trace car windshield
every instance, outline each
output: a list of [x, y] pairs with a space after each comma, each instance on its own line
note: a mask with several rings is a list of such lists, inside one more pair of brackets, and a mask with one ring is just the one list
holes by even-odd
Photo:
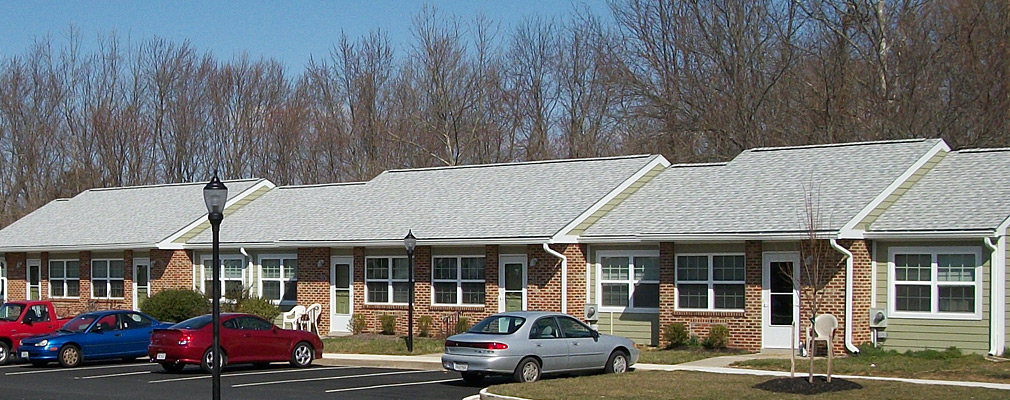
[[491, 334], [511, 334], [517, 331], [523, 325], [526, 320], [525, 318], [516, 316], [491, 316], [479, 322], [466, 332], [470, 333]]
[[24, 308], [23, 304], [8, 303], [0, 307], [0, 320], [7, 321], [16, 321], [21, 314]]
[[63, 326], [60, 331], [76, 333], [81, 333], [86, 331], [87, 329], [97, 317], [96, 315], [87, 314], [85, 315], [81, 315], [74, 318], [65, 324]]
[[183, 321], [171, 326], [170, 329], [193, 330], [198, 330], [211, 323], [212, 319], [212, 315], [203, 315], [192, 318]]

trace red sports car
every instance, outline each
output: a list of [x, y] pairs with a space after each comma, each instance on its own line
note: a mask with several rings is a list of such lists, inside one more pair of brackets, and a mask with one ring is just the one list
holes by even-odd
[[[322, 357], [323, 345], [318, 335], [306, 331], [282, 329], [260, 317], [247, 314], [229, 314], [221, 314], [220, 344], [223, 365], [249, 363], [259, 366], [265, 366], [271, 362], [288, 361], [295, 367], [307, 367], [314, 360]], [[212, 350], [212, 316], [208, 314], [183, 321], [166, 329], [156, 329], [152, 335], [148, 352], [151, 362], [157, 362], [168, 372], [179, 372], [188, 364], [199, 364], [204, 371], [211, 372], [213, 363]]]

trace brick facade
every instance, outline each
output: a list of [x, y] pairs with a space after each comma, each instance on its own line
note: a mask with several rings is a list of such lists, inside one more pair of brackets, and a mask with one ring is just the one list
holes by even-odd
[[321, 305], [320, 317], [318, 327], [321, 335], [330, 331], [330, 272], [329, 268], [330, 248], [297, 248], [297, 303], [306, 306], [316, 303]]

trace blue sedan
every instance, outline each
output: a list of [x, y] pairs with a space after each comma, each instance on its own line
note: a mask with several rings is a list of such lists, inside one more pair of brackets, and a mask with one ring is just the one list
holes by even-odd
[[159, 328], [166, 328], [172, 324], [160, 322], [145, 314], [133, 311], [118, 310], [85, 313], [74, 318], [57, 331], [52, 334], [22, 339], [19, 348], [19, 358], [36, 366], [42, 366], [53, 361], [58, 361], [62, 367], [76, 367], [84, 360], [94, 360], [120, 358], [126, 360], [131, 360], [146, 355], [153, 330]]

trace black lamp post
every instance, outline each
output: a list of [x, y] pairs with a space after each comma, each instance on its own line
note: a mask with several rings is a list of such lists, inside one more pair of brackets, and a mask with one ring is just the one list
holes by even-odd
[[208, 219], [212, 226], [213, 238], [213, 255], [212, 306], [212, 333], [213, 337], [212, 352], [212, 400], [220, 400], [221, 396], [220, 389], [221, 385], [220, 316], [220, 298], [221, 292], [219, 246], [219, 235], [220, 225], [223, 219], [223, 212], [227, 197], [227, 188], [219, 179], [215, 169], [213, 178], [203, 189], [204, 197], [208, 212]]
[[412, 231], [408, 230], [408, 233], [404, 239], [404, 244], [408, 257], [408, 265], [409, 273], [408, 284], [409, 286], [408, 291], [409, 295], [408, 302], [408, 327], [407, 348], [408, 352], [412, 352], [413, 348], [413, 319], [414, 297], [414, 270], [413, 255], [416, 244], [416, 238], [413, 236]]

